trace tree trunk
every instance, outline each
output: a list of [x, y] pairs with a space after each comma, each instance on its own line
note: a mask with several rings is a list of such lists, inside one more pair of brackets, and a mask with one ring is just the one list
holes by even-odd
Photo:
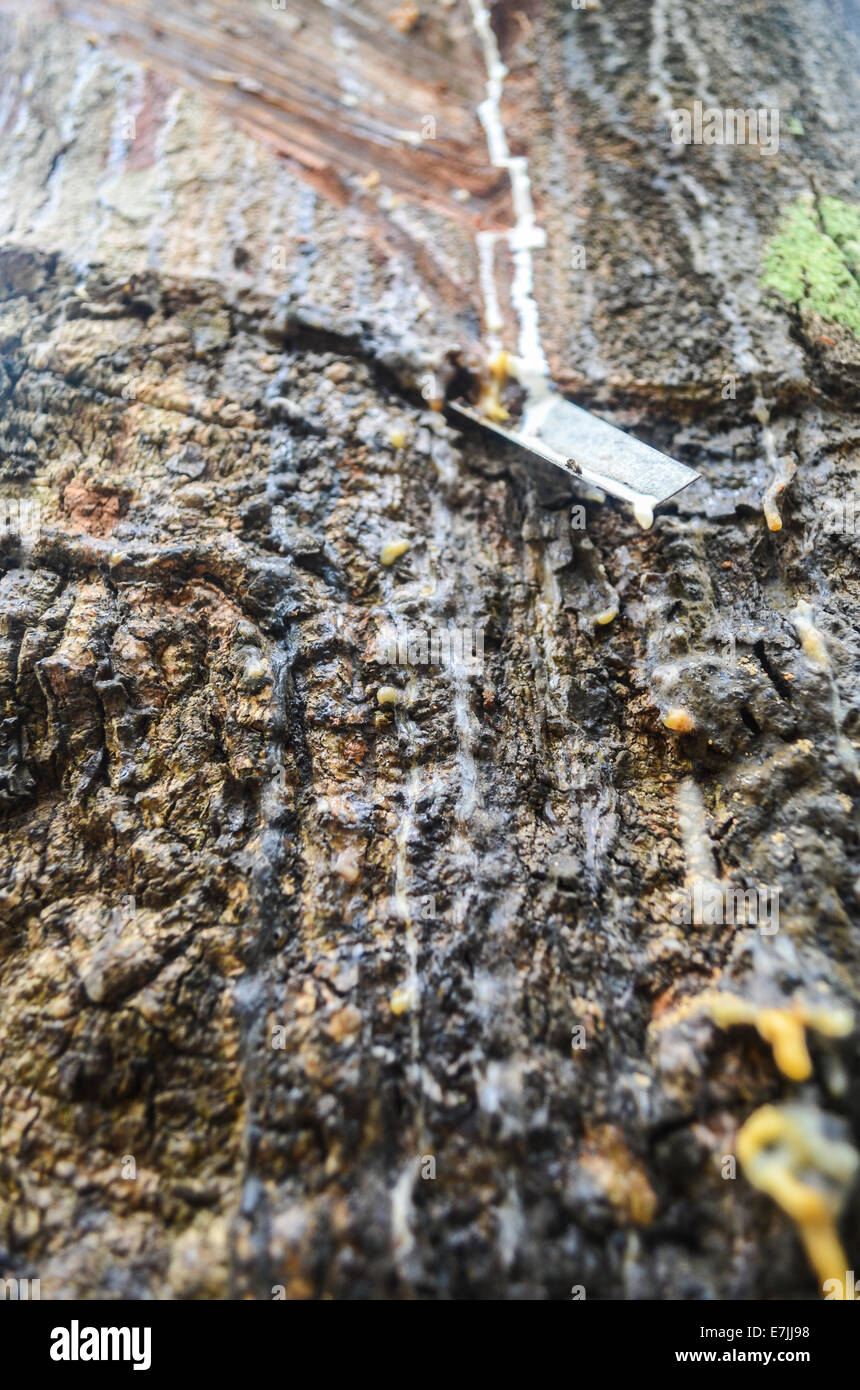
[[[853, 0], [494, 4], [491, 25], [507, 69], [498, 111], [512, 155], [525, 157], [543, 246], [531, 254], [541, 345], [562, 391], [703, 473], [643, 532], [622, 504], [540, 487], [523, 451], [427, 407], [444, 353], [485, 343], [493, 293], [508, 350], [525, 332], [508, 233], [518, 212], [478, 114], [488, 84], [478, 5], [204, 5], [177, 0], [154, 22], [143, 4], [92, 2], [27, 20], [0, 18], [2, 391], [0, 653], [0, 1273], [40, 1279], [42, 1298], [807, 1298], [860, 1254], [855, 1178], [860, 1121], [853, 1011], [860, 1005], [857, 553], [852, 511], [858, 434], [858, 9]], [[677, 113], [761, 109], [757, 143], [677, 144]], [[734, 888], [756, 899], [757, 923], [731, 907]], [[768, 152], [764, 114], [779, 110], [779, 148]]]

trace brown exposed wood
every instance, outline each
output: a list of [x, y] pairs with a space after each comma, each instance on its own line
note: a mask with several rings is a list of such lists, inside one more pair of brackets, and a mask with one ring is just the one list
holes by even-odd
[[[87, 1], [58, 7], [79, 25], [125, 52], [153, 61], [177, 83], [200, 90], [253, 135], [335, 190], [345, 175], [379, 181], [472, 226], [492, 225], [510, 204], [506, 177], [488, 163], [484, 133], [477, 119], [473, 97], [482, 80], [481, 59], [471, 32], [461, 24], [454, 30], [430, 11], [406, 31], [391, 16], [389, 0], [330, 9], [314, 0], [300, 0], [283, 7], [251, 6], [240, 11], [228, 3], [187, 0], [159, 9], [156, 19], [147, 0]], [[458, 188], [470, 194], [469, 207], [451, 196]]]

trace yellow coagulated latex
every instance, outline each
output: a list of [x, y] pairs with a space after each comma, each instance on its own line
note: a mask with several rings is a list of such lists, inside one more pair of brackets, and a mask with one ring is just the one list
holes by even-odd
[[844, 1292], [848, 1284], [848, 1262], [835, 1224], [856, 1174], [860, 1158], [852, 1145], [825, 1132], [827, 1117], [813, 1106], [791, 1105], [765, 1105], [752, 1114], [738, 1133], [736, 1150], [747, 1178], [754, 1186], [770, 1195], [796, 1225], [809, 1260], [821, 1285], [833, 1280]]

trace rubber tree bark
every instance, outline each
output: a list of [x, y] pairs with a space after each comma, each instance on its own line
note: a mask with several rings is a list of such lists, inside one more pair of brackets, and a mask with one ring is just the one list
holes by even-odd
[[[543, 347], [560, 388], [704, 474], [643, 532], [620, 504], [541, 490], [516, 449], [447, 421], [420, 394], [446, 351], [486, 336], [478, 235], [514, 225], [508, 175], [492, 164], [479, 114], [488, 78], [471, 6], [244, 7], [186, 3], [151, 21], [143, 5], [75, 5], [78, 29], [56, 13], [0, 22], [2, 381], [0, 648], [0, 1266], [54, 1298], [816, 1298], [828, 1222], [852, 1264], [860, 1248], [856, 1195], [858, 936], [858, 561], [852, 509], [858, 434], [857, 5], [817, 0], [699, 6], [687, 1], [495, 4], [491, 23], [508, 70], [500, 109], [512, 152], [526, 157], [544, 248], [532, 257]], [[672, 108], [780, 112], [779, 146], [674, 143]], [[511, 253], [500, 235], [492, 274], [507, 347], [519, 333]], [[756, 898], [759, 921], [732, 920], [733, 889]], [[736, 1131], [765, 1115], [771, 1138], [739, 1147]]]

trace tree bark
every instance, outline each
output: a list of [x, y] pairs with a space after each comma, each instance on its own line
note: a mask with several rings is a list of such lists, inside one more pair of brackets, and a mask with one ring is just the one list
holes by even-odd
[[[823, 1200], [851, 1267], [860, 1246], [854, 1175], [860, 1120], [854, 1011], [860, 1005], [857, 546], [846, 516], [856, 476], [858, 340], [849, 322], [858, 247], [833, 229], [856, 201], [858, 9], [853, 0], [629, 5], [495, 4], [491, 19], [507, 69], [501, 111], [513, 154], [526, 157], [545, 248], [533, 256], [542, 343], [559, 388], [704, 474], [643, 532], [621, 504], [541, 489], [519, 450], [428, 408], [421, 387], [450, 347], [472, 351], [486, 336], [476, 233], [510, 229], [516, 212], [477, 115], [488, 78], [469, 3], [430, 9], [293, 5], [289, 13], [187, 2], [154, 22], [143, 5], [89, 3], [26, 21], [0, 17], [2, 440], [0, 498], [13, 518], [0, 542], [0, 1274], [41, 1279], [42, 1298], [692, 1298], [815, 1297], [823, 1270], [754, 1159], [734, 1165], [737, 1130], [771, 1103], [782, 1118], [777, 1162]], [[779, 108], [780, 149], [672, 144], [671, 107]], [[716, 888], [779, 891], [778, 930], [692, 916]], [[767, 281], [790, 208], [810, 209], [818, 230], [793, 298]], [[494, 270], [507, 346], [520, 332], [510, 251], [498, 241]], [[482, 660], [433, 659], [432, 637], [451, 630], [484, 647]], [[823, 244], [837, 261], [834, 319], [820, 271]], [[412, 637], [412, 651], [384, 649], [390, 631]]]

